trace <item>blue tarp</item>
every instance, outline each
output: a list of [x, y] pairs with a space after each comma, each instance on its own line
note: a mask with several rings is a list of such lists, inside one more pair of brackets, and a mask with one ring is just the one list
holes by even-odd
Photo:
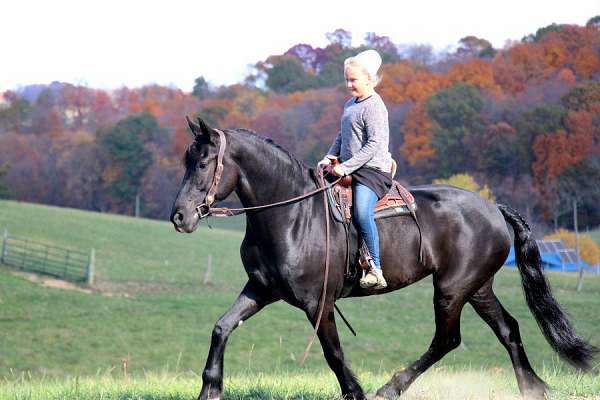
[[[543, 269], [548, 270], [570, 272], [578, 272], [579, 268], [576, 262], [562, 262], [559, 253], [543, 252], [541, 254]], [[516, 267], [516, 263], [514, 247], [511, 246], [509, 255], [505, 262], [504, 266], [509, 267]], [[580, 263], [584, 268], [584, 270], [591, 270], [590, 266], [582, 259], [580, 259]]]

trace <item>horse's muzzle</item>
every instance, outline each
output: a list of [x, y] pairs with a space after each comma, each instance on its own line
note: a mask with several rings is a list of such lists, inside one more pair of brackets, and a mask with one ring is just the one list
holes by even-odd
[[188, 213], [189, 217], [186, 218], [185, 213], [181, 210], [178, 209], [173, 212], [170, 219], [173, 224], [176, 231], [179, 232], [191, 233], [194, 232], [198, 225], [199, 217], [197, 213]]

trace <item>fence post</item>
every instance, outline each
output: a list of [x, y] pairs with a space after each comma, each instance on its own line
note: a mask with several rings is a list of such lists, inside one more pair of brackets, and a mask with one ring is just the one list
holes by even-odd
[[207, 263], [207, 268], [203, 278], [203, 285], [207, 285], [208, 284], [212, 266], [212, 257], [209, 253]]
[[6, 229], [4, 229], [3, 239], [2, 252], [0, 255], [0, 261], [1, 263], [5, 263], [5, 259], [8, 251], [8, 230]]
[[29, 240], [27, 239], [26, 238], [23, 250], [23, 254], [22, 261], [21, 269], [24, 270], [25, 268], [25, 266], [27, 254]]
[[87, 267], [86, 276], [87, 285], [92, 286], [94, 282], [94, 278], [95, 258], [95, 250], [93, 247], [90, 252], [89, 258], [89, 262]]

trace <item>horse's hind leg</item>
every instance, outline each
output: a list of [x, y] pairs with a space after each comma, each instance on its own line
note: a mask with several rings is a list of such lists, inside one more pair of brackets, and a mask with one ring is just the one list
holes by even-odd
[[277, 300], [264, 290], [248, 282], [234, 303], [230, 308], [216, 323], [213, 330], [211, 344], [205, 368], [202, 375], [203, 381], [201, 392], [198, 398], [199, 400], [220, 399], [223, 391], [223, 361], [225, 348], [228, 337], [241, 321], [248, 319], [265, 306]]
[[517, 322], [503, 307], [493, 292], [491, 278], [469, 301], [477, 313], [492, 329], [501, 343], [506, 349], [510, 356], [521, 393], [527, 398], [544, 399], [545, 393], [547, 388], [545, 383], [536, 374], [531, 366], [524, 350], [519, 331], [519, 327]]
[[[346, 365], [338, 334], [332, 305], [326, 305], [323, 314], [317, 333], [327, 362], [335, 374], [339, 382], [341, 389], [343, 398], [347, 400], [361, 400], [366, 399], [363, 390], [352, 372]], [[307, 314], [308, 318], [314, 326], [316, 319]]]
[[377, 391], [377, 396], [387, 399], [394, 399], [399, 395], [407, 390], [411, 383], [431, 366], [442, 358], [446, 354], [460, 345], [461, 340], [460, 331], [460, 315], [465, 302], [462, 295], [448, 293], [451, 291], [443, 291], [436, 284], [434, 295], [434, 304], [436, 329], [434, 337], [430, 346], [426, 353], [404, 370], [395, 373], [390, 381], [388, 382]]

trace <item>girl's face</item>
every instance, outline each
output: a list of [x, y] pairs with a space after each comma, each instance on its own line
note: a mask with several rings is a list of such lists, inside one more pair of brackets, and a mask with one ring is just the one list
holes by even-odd
[[352, 96], [356, 97], [360, 100], [365, 98], [371, 95], [373, 90], [373, 86], [371, 80], [369, 76], [362, 67], [350, 65], [345, 68], [346, 85], [350, 92]]

